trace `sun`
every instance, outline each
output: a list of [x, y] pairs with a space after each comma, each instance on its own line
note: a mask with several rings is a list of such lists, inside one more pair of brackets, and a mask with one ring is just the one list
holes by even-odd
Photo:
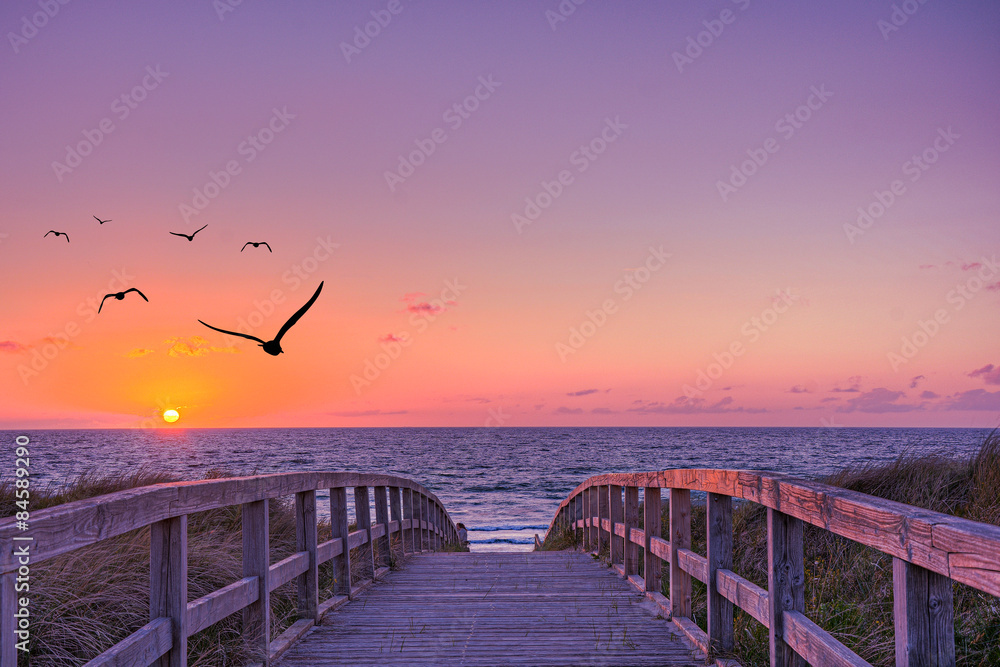
[[177, 410], [173, 409], [168, 409], [163, 412], [162, 416], [165, 421], [171, 423], [176, 422], [179, 418], [179, 414]]

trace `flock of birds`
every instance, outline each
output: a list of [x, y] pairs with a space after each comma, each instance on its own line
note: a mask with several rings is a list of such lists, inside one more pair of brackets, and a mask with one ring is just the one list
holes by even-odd
[[[317, 289], [309, 300], [285, 322], [274, 339], [266, 341], [252, 335], [227, 330], [212, 326], [199, 319], [199, 323], [209, 328], [219, 332], [256, 341], [268, 355], [276, 356], [283, 352], [280, 343], [281, 339], [288, 331], [316, 301], [323, 287], [325, 281], [321, 281]], [[124, 300], [126, 294], [133, 292], [137, 293], [144, 301], [149, 302], [145, 294], [138, 289], [133, 287], [120, 292], [106, 294], [102, 300], [97, 312], [100, 313], [106, 300], [112, 298], [119, 301]], [[172, 235], [186, 238], [189, 242], [194, 240], [194, 236], [208, 226], [207, 224], [189, 235], [184, 233], [168, 232]], [[256, 248], [262, 245], [266, 246], [269, 252], [273, 252], [268, 242], [247, 242], [241, 249], [242, 253], [248, 245]], [[69, 243], [69, 233], [49, 230], [43, 237], [53, 234], [57, 238], [64, 235]], [[113, 220], [103, 220], [96, 216], [92, 216], [102, 225]]]

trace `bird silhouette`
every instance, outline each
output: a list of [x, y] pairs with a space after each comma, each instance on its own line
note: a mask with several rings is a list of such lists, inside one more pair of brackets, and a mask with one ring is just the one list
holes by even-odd
[[69, 238], [67, 233], [62, 232], [58, 232], [54, 230], [49, 230], [44, 236], [43, 234], [43, 238], [48, 236], [50, 234], [55, 234], [57, 238], [58, 237], [61, 236], [65, 236], [67, 241], [68, 242], [69, 242]]
[[92, 216], [101, 224], [105, 224], [104, 223], [112, 221], [111, 219], [106, 220], [102, 220], [96, 216]]
[[267, 242], [247, 242], [240, 251], [243, 252], [248, 245], [252, 245], [255, 249], [261, 245], [265, 245], [269, 251], [269, 252], [273, 252], [271, 248]]
[[313, 295], [308, 302], [289, 318], [279, 331], [277, 335], [273, 340], [265, 342], [261, 339], [251, 335], [221, 329], [207, 324], [199, 319], [198, 321], [205, 326], [219, 332], [252, 340], [258, 342], [265, 352], [272, 356], [276, 356], [283, 352], [280, 343], [281, 339], [287, 332], [315, 302], [323, 288], [324, 282], [321, 282]]
[[207, 227], [207, 223], [206, 225], [189, 235], [181, 233], [169, 232], [170, 234], [186, 238], [189, 242], [193, 240], [194, 236], [206, 227]]
[[101, 303], [99, 307], [98, 313], [100, 313], [104, 302], [107, 298], [112, 297], [118, 300], [123, 300], [126, 294], [130, 292], [135, 292], [139, 294], [145, 301], [149, 301], [147, 297], [139, 290], [136, 288], [131, 288], [121, 292], [113, 293], [106, 294]]

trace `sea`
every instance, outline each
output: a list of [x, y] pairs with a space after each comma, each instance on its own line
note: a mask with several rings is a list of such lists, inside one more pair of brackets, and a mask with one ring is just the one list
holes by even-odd
[[[904, 455], [943, 454], [957, 459], [972, 455], [990, 432], [985, 429], [926, 428], [702, 428], [672, 427], [650, 428], [356, 428], [182, 429], [174, 427], [161, 429], [0, 431], [11, 460], [0, 469], [0, 480], [9, 479], [14, 469], [14, 443], [18, 435], [29, 437], [31, 481], [35, 488], [71, 482], [83, 472], [130, 472], [140, 468], [167, 472], [182, 480], [197, 480], [216, 470], [232, 476], [298, 471], [353, 471], [394, 474], [414, 479], [438, 495], [454, 521], [466, 524], [472, 551], [531, 551], [535, 534], [543, 537], [559, 503], [585, 478], [598, 473], [648, 471], [675, 468], [718, 468], [777, 471], [813, 480], [848, 466], [886, 462]], [[328, 495], [319, 492], [319, 514], [328, 516]]]

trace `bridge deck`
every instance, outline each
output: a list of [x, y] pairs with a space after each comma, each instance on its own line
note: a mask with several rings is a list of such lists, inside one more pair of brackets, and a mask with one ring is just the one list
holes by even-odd
[[282, 667], [322, 667], [328, 665], [655, 665], [702, 666], [705, 660], [671, 622], [656, 617], [658, 609], [623, 579], [585, 554], [566, 552], [533, 552], [525, 553], [430, 553], [412, 556], [401, 570], [390, 572], [382, 582], [361, 594], [356, 600], [328, 616], [322, 624], [290, 649], [278, 664]]

